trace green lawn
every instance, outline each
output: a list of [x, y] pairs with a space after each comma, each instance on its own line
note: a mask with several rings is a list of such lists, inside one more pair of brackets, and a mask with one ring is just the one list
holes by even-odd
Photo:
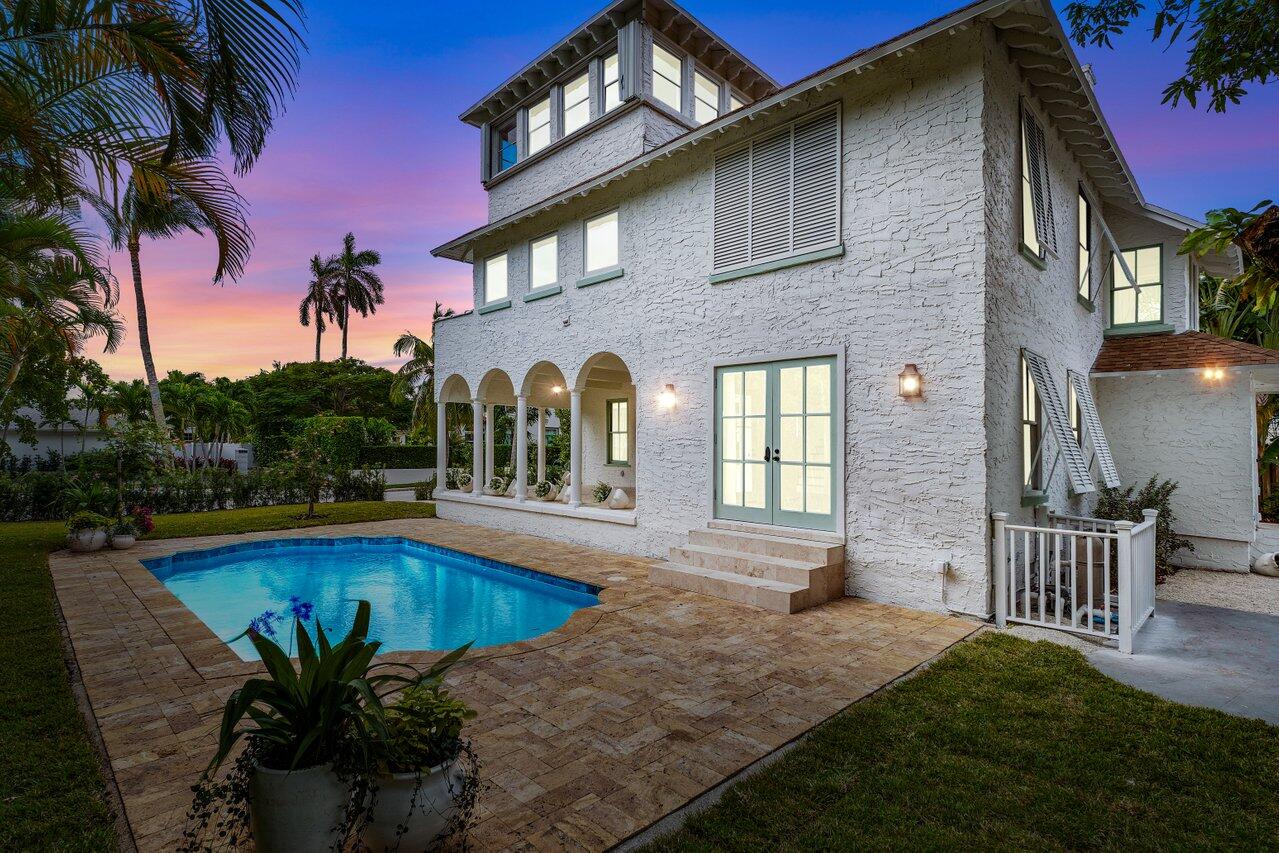
[[[115, 850], [116, 840], [98, 766], [81, 717], [72, 697], [53, 607], [53, 592], [45, 555], [63, 546], [64, 527], [58, 522], [0, 523], [0, 850]], [[370, 502], [322, 505], [319, 509], [324, 517], [300, 522], [296, 517], [305, 507], [290, 506], [159, 516], [151, 538], [223, 534], [351, 522], [434, 516], [434, 504]]]
[[728, 851], [935, 848], [1003, 849], [1198, 848], [1273, 849], [1279, 836], [1279, 728], [1218, 713], [1174, 704], [1105, 678], [1070, 648], [990, 634], [956, 648], [923, 674], [842, 713], [774, 765], [731, 789], [720, 802], [646, 850]]

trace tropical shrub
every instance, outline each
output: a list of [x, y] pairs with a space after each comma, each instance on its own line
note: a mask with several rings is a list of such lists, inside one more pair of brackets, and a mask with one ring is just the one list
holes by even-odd
[[433, 499], [433, 493], [437, 485], [437, 477], [431, 477], [425, 483], [414, 486], [414, 494], [415, 500], [421, 501]]
[[331, 499], [336, 502], [357, 501], [383, 501], [386, 483], [384, 475], [381, 469], [361, 468], [353, 470], [339, 470], [334, 473], [331, 484]]
[[388, 444], [394, 433], [394, 426], [384, 418], [377, 417], [367, 418], [323, 415], [306, 418], [301, 422], [299, 434], [311, 434], [331, 463], [336, 467], [354, 468], [362, 463], [365, 448], [374, 445], [383, 446]]
[[364, 447], [360, 455], [360, 463], [367, 465], [379, 465], [389, 468], [434, 468], [436, 461], [436, 447], [429, 445], [373, 445]]
[[1195, 551], [1193, 543], [1177, 536], [1174, 530], [1176, 519], [1171, 507], [1170, 498], [1179, 486], [1176, 482], [1169, 480], [1159, 481], [1158, 476], [1153, 476], [1138, 491], [1132, 486], [1125, 489], [1113, 488], [1102, 488], [1093, 514], [1098, 518], [1110, 520], [1124, 520], [1140, 523], [1144, 521], [1143, 510], [1154, 509], [1159, 513], [1156, 522], [1156, 568], [1160, 581], [1174, 570], [1171, 564], [1172, 556], [1179, 550]]
[[387, 737], [377, 744], [377, 763], [380, 769], [393, 773], [405, 773], [435, 767], [457, 757], [462, 748], [461, 733], [465, 722], [476, 717], [476, 712], [460, 700], [452, 697], [442, 682], [442, 672], [438, 677], [423, 681], [405, 690], [386, 713]]

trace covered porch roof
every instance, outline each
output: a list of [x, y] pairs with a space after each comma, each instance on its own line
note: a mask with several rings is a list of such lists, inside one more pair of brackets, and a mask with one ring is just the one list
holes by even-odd
[[1279, 365], [1279, 351], [1228, 339], [1202, 332], [1188, 331], [1177, 334], [1160, 333], [1107, 338], [1092, 368], [1093, 376], [1136, 372]]

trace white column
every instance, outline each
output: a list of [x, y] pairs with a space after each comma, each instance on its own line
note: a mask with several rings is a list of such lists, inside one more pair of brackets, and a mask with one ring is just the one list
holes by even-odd
[[436, 434], [437, 449], [436, 456], [436, 488], [441, 490], [445, 489], [445, 473], [447, 466], [446, 404], [442, 401], [437, 403]]
[[484, 468], [484, 446], [483, 442], [484, 428], [484, 407], [481, 400], [476, 398], [472, 400], [473, 416], [473, 451], [472, 474], [473, 481], [472, 490], [472, 495], [478, 495], [482, 493], [485, 473]]
[[573, 389], [570, 393], [571, 398], [570, 415], [570, 496], [568, 504], [575, 507], [581, 505], [582, 485], [582, 429], [581, 390]]
[[526, 398], [520, 394], [516, 399], [515, 438], [512, 452], [516, 455], [515, 466], [516, 478], [515, 499], [523, 502], [527, 496], [527, 441], [528, 440]]
[[537, 433], [536, 437], [537, 447], [537, 481], [542, 482], [546, 480], [546, 409], [538, 406], [537, 413]]
[[486, 409], [485, 460], [485, 470], [487, 479], [496, 476], [495, 463], [495, 426], [496, 404], [487, 404]]

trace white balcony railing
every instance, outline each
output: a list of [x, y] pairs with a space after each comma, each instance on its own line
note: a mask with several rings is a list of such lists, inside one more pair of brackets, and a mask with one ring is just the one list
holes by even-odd
[[1131, 654], [1134, 637], [1155, 610], [1155, 534], [1156, 510], [1145, 510], [1142, 523], [1050, 514], [1047, 527], [1008, 524], [1006, 513], [993, 513], [993, 564], [996, 624], [1004, 628], [1008, 622], [1034, 625], [1117, 641], [1120, 651]]

